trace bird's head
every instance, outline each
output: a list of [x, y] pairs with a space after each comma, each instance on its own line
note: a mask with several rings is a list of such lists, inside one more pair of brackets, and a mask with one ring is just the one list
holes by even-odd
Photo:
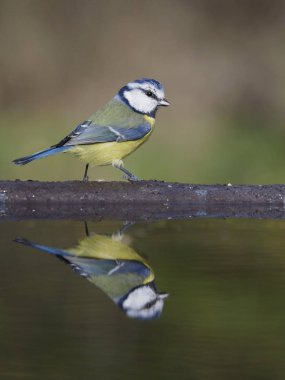
[[129, 83], [120, 89], [117, 95], [118, 99], [130, 107], [136, 112], [147, 115], [151, 116], [155, 116], [156, 111], [159, 106], [169, 106], [170, 104], [165, 98], [164, 90], [162, 85], [157, 81], [153, 79], [143, 78]]
[[132, 318], [143, 319], [154, 319], [159, 317], [163, 309], [164, 304], [164, 300], [168, 297], [168, 293], [158, 293], [155, 288], [153, 284], [146, 284], [138, 287], [134, 289], [122, 300], [121, 305], [122, 308], [127, 315]]

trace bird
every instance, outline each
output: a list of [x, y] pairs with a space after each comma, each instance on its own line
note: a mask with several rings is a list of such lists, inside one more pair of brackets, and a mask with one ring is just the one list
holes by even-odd
[[75, 247], [67, 249], [62, 249], [43, 245], [36, 243], [24, 238], [16, 238], [15, 242], [28, 246], [53, 255], [70, 266], [75, 272], [88, 280], [102, 291], [130, 318], [149, 320], [158, 318], [162, 312], [164, 304], [164, 300], [168, 297], [168, 293], [163, 293], [158, 291], [154, 282], [155, 278], [154, 272], [146, 260], [137, 253], [130, 247], [122, 242], [123, 234], [119, 233], [114, 233], [111, 237], [97, 234], [88, 235], [80, 241]]
[[73, 153], [86, 163], [84, 174], [83, 181], [88, 181], [88, 173], [89, 165], [98, 166], [111, 165], [124, 173], [124, 177], [130, 181], [137, 181], [140, 179], [125, 168], [123, 162], [123, 158], [129, 155], [141, 145], [148, 140], [154, 129], [156, 113], [160, 106], [169, 106], [170, 104], [165, 98], [163, 85], [155, 79], [145, 78], [135, 80], [124, 85], [110, 101], [87, 119], [81, 123], [69, 134], [57, 143], [49, 148], [24, 157], [13, 160], [16, 165], [24, 165], [38, 159], [64, 152]]

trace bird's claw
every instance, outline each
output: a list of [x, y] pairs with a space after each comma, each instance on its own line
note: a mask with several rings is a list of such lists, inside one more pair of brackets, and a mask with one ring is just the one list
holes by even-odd
[[83, 181], [83, 182], [87, 183], [89, 180], [89, 176], [84, 176]]
[[142, 180], [137, 177], [138, 176], [132, 175], [124, 175], [123, 178], [131, 182], [135, 182], [140, 181]]

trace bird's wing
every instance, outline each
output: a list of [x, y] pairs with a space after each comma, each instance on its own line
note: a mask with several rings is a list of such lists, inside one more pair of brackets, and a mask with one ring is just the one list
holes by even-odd
[[88, 120], [77, 126], [68, 136], [67, 136], [57, 144], [54, 146], [59, 147], [65, 145], [81, 145], [98, 143], [107, 142], [120, 142], [137, 140], [143, 137], [151, 131], [151, 125], [146, 121], [140, 124], [136, 125], [132, 127], [125, 127], [121, 126], [119, 127], [112, 125], [103, 125], [105, 126], [98, 125], [91, 120]]

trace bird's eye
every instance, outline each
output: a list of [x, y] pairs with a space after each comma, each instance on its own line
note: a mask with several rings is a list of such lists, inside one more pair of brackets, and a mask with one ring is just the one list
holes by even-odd
[[148, 97], [153, 97], [153, 93], [151, 91], [147, 91], [146, 94]]

